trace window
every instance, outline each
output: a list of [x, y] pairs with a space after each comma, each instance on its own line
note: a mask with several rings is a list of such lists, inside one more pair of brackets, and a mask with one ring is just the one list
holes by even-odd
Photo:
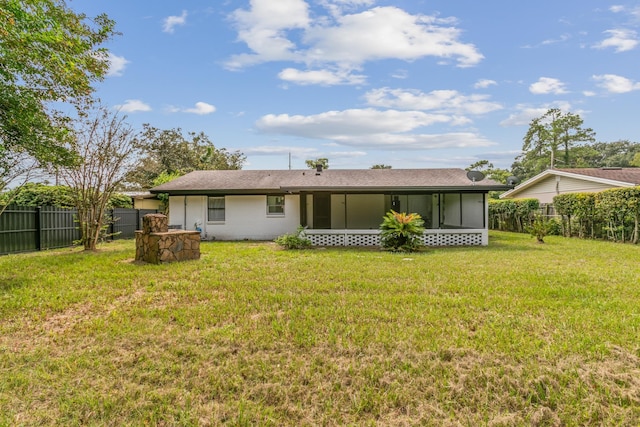
[[225, 221], [225, 197], [223, 196], [221, 197], [208, 197], [208, 221]]
[[267, 215], [284, 215], [284, 209], [285, 199], [284, 195], [279, 195], [275, 196], [267, 196]]

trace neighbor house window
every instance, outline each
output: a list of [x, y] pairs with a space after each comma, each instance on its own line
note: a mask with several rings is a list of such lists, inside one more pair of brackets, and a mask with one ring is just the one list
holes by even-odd
[[208, 221], [225, 221], [225, 197], [223, 196], [221, 197], [208, 197]]
[[279, 195], [275, 196], [267, 196], [267, 215], [284, 215], [284, 209], [285, 199], [284, 195]]

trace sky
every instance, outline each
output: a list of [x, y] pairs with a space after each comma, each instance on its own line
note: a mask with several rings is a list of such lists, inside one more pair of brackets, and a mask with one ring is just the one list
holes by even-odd
[[515, 1], [511, 0], [393, 0], [188, 0], [184, 1], [68, 0], [68, 7], [92, 17], [104, 12], [115, 21], [119, 34], [103, 46], [109, 49], [110, 67], [107, 77], [96, 85], [96, 94], [106, 106], [120, 110], [135, 129], [146, 123], [159, 129], [181, 128], [184, 132], [205, 132], [218, 148], [242, 152], [248, 157], [243, 169], [303, 169], [307, 159], [328, 158], [330, 169], [364, 169], [381, 163], [396, 168], [464, 168], [480, 160], [488, 160], [496, 167], [508, 169], [519, 154], [530, 122], [552, 108], [580, 115], [599, 141], [640, 140], [640, 2], [580, 0]]

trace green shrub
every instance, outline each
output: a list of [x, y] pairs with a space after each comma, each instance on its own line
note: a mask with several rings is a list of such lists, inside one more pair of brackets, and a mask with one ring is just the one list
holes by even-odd
[[274, 242], [279, 245], [285, 249], [306, 249], [311, 248], [312, 244], [311, 240], [307, 237], [304, 231], [304, 227], [299, 226], [295, 233], [289, 234], [285, 234], [277, 237]]
[[381, 233], [381, 244], [384, 249], [403, 252], [411, 252], [417, 250], [422, 244], [422, 238], [424, 230], [424, 222], [419, 214], [415, 213], [408, 214], [406, 213], [398, 213], [392, 210], [386, 214], [380, 227]]
[[550, 234], [554, 227], [555, 221], [550, 221], [548, 218], [541, 215], [537, 215], [533, 220], [530, 225], [526, 225], [525, 229], [531, 236], [536, 238], [538, 243], [544, 243], [544, 237]]
[[538, 199], [512, 199], [498, 200], [490, 199], [488, 204], [489, 208], [489, 228], [503, 231], [526, 232], [525, 228], [530, 225], [536, 213], [540, 208]]

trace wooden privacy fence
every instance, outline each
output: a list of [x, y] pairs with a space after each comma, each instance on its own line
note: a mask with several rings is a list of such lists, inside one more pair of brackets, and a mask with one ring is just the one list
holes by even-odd
[[[9, 205], [0, 216], [0, 255], [43, 250], [72, 246], [81, 237], [76, 220], [76, 210], [48, 206], [40, 207], [33, 207]], [[141, 229], [143, 216], [149, 213], [156, 213], [156, 210], [146, 209], [132, 209], [116, 208], [107, 212], [113, 220], [109, 225], [107, 233], [113, 239], [134, 238], [136, 230]]]

